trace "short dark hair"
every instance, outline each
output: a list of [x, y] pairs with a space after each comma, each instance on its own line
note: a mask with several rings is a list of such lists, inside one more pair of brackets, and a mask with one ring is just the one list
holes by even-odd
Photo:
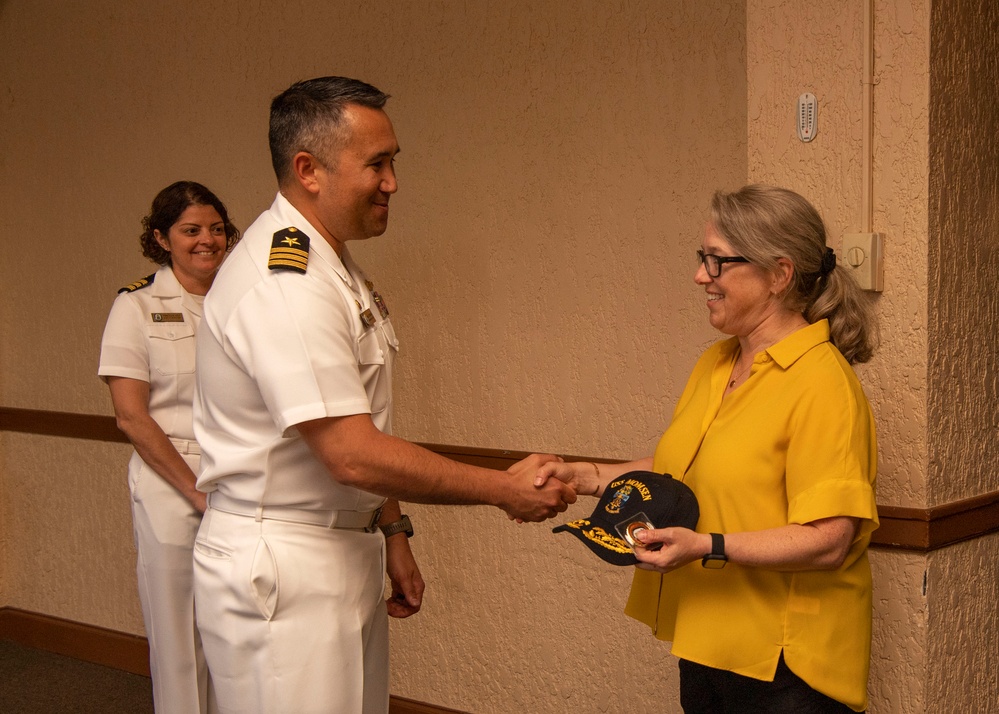
[[226, 207], [216, 195], [202, 184], [191, 181], [178, 181], [161, 190], [153, 200], [149, 215], [142, 219], [143, 231], [139, 238], [143, 255], [159, 265], [171, 264], [170, 252], [166, 250], [157, 242], [154, 232], [158, 230], [162, 235], [167, 236], [171, 227], [177, 222], [184, 211], [192, 205], [203, 205], [213, 207], [222, 219], [227, 239], [225, 248], [229, 252], [239, 239], [240, 232], [230, 219]]
[[352, 104], [378, 109], [383, 108], [389, 96], [371, 85], [358, 80], [344, 77], [332, 76], [299, 81], [273, 99], [270, 110], [269, 140], [272, 162], [279, 185], [284, 185], [291, 175], [291, 160], [299, 151], [308, 151], [328, 165], [347, 138], [343, 112], [345, 107]]

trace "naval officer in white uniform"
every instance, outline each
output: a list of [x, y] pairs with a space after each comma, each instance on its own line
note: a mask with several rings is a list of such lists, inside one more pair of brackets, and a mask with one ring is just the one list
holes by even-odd
[[[397, 501], [497, 505], [514, 518], [535, 521], [551, 517], [575, 501], [575, 493], [554, 478], [540, 490], [531, 481], [541, 457], [532, 457], [504, 473], [453, 462], [391, 435], [391, 371], [398, 347], [385, 298], [352, 260], [345, 243], [381, 235], [387, 228], [390, 197], [398, 190], [393, 161], [400, 149], [384, 106], [388, 95], [356, 79], [325, 77], [296, 83], [271, 104], [270, 149], [280, 190], [273, 204], [251, 227], [221, 271], [208, 300], [199, 337], [195, 429], [204, 454], [198, 488], [208, 492], [208, 508], [195, 545], [195, 588], [199, 624], [222, 711], [231, 714], [384, 714], [388, 709], [387, 615], [406, 617], [420, 610], [424, 584], [407, 542], [412, 530]], [[387, 607], [381, 596], [386, 569], [394, 590]]]
[[140, 239], [144, 255], [161, 266], [156, 272], [120, 290], [113, 305], [104, 332], [98, 373], [109, 385], [118, 425], [135, 447], [128, 470], [137, 558], [138, 587], [150, 653], [154, 706], [156, 714], [194, 714], [214, 711], [208, 673], [195, 623], [193, 591], [192, 549], [205, 505], [205, 495], [194, 488], [200, 451], [194, 436], [192, 411], [195, 359], [195, 331], [200, 320], [204, 298], [225, 255], [240, 236], [221, 201], [206, 186], [182, 180], [162, 189], [154, 200]]

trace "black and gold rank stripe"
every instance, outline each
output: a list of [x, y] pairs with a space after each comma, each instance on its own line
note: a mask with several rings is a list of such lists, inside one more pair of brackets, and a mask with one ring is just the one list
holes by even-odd
[[151, 285], [154, 281], [156, 273], [154, 273], [121, 288], [116, 292], [119, 294], [125, 292], [132, 292]]
[[278, 231], [274, 233], [272, 244], [269, 255], [268, 266], [269, 270], [288, 270], [305, 274], [307, 268], [309, 247], [309, 237], [304, 233], [293, 227], [289, 227]]

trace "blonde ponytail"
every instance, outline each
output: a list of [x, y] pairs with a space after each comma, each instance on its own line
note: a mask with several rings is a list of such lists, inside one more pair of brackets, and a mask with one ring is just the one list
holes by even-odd
[[786, 307], [800, 312], [809, 323], [829, 319], [831, 341], [851, 364], [869, 361], [876, 347], [876, 322], [870, 299], [843, 267], [837, 267], [826, 243], [826, 230], [819, 214], [809, 202], [797, 193], [787, 189], [755, 184], [730, 193], [718, 191], [712, 199], [712, 220], [716, 228], [738, 253], [765, 270], [777, 273], [778, 259], [787, 258], [795, 267], [794, 276], [783, 297]]

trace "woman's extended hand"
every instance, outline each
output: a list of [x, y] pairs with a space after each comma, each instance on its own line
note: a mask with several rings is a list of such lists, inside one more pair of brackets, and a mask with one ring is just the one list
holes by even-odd
[[579, 495], [597, 496], [602, 489], [604, 484], [600, 480], [597, 468], [594, 464], [587, 462], [575, 462], [567, 463], [559, 461], [551, 461], [540, 466], [536, 473], [534, 482], [535, 486], [542, 486], [549, 478], [556, 478], [568, 485]]
[[[542, 454], [534, 453], [515, 463], [508, 468], [507, 472], [513, 475], [523, 475], [538, 471], [539, 468], [549, 464], [558, 464], [563, 462], [562, 457], [551, 454]], [[535, 480], [535, 486], [541, 486], [544, 482], [539, 482]]]
[[635, 556], [641, 562], [635, 567], [665, 573], [700, 559], [711, 550], [711, 538], [709, 534], [702, 534], [686, 528], [673, 527], [653, 530], [642, 530], [635, 534], [636, 539], [648, 546], [659, 543], [663, 546], [657, 550], [651, 550], [645, 547], [635, 548]]
[[577, 494], [598, 497], [602, 495], [607, 485], [624, 474], [633, 471], [648, 471], [652, 469], [653, 461], [652, 456], [633, 461], [616, 463], [598, 463], [585, 461], [565, 462], [560, 461], [547, 463], [540, 466], [535, 477], [535, 486], [543, 485], [549, 478], [557, 478], [573, 488]]

